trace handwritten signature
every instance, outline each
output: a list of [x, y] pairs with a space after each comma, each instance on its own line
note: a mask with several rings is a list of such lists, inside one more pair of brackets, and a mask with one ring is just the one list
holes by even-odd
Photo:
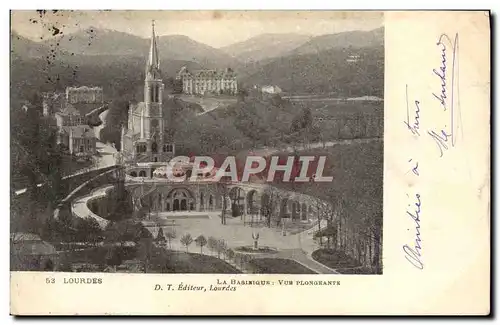
[[[437, 95], [434, 91], [432, 95], [438, 102], [443, 111], [447, 112], [446, 121], [443, 127], [439, 127], [437, 131], [432, 129], [427, 132], [429, 136], [433, 139], [439, 151], [440, 157], [442, 157], [445, 151], [455, 146], [457, 138], [457, 131], [461, 126], [461, 117], [458, 82], [459, 80], [459, 63], [458, 59], [459, 41], [458, 33], [456, 33], [453, 40], [446, 34], [441, 34], [436, 44], [440, 48], [441, 64], [438, 69], [433, 69], [433, 74], [439, 78], [440, 82], [440, 90]], [[449, 57], [449, 50], [451, 47], [451, 59]], [[448, 65], [451, 60], [451, 67]]]
[[421, 205], [422, 203], [420, 194], [416, 194], [415, 197], [414, 207], [413, 211], [406, 211], [407, 216], [411, 217], [415, 224], [415, 244], [412, 246], [406, 244], [403, 246], [403, 250], [405, 253], [405, 257], [410, 264], [419, 269], [423, 269], [424, 265], [422, 261], [422, 254], [420, 225], [420, 221]]

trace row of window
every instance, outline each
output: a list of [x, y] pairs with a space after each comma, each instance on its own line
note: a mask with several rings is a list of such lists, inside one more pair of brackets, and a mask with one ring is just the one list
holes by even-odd
[[61, 126], [75, 126], [84, 125], [85, 123], [85, 117], [79, 116], [71, 116], [71, 117], [64, 119]]
[[73, 145], [85, 145], [85, 143], [90, 146], [92, 142], [92, 140], [87, 138], [73, 138]]
[[[147, 148], [146, 144], [141, 144], [136, 146], [136, 152], [139, 153], [145, 153], [147, 150]], [[173, 144], [166, 144], [164, 145], [163, 146], [163, 152], [170, 153], [174, 152], [173, 151]], [[157, 153], [158, 151], [158, 146], [154, 141], [151, 146], [151, 150], [153, 153]]]
[[205, 85], [209, 85], [215, 86], [217, 85], [229, 87], [230, 86], [236, 86], [236, 82], [224, 82], [220, 83], [214, 82], [207, 81], [209, 82], [201, 82], [195, 81], [197, 82], [188, 83], [184, 83], [186, 84], [190, 86], [191, 86], [194, 84], [196, 86]]
[[149, 91], [149, 98], [151, 102], [158, 103], [160, 100], [160, 86], [158, 85], [152, 85]]

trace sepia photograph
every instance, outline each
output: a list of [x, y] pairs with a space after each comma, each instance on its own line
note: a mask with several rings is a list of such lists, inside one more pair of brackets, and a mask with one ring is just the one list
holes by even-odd
[[[182, 8], [51, 10], [11, 9], [4, 37], [10, 54], [5, 86], [9, 117], [5, 119], [6, 160], [10, 188], [5, 220], [11, 244], [5, 247], [10, 279], [10, 315], [163, 315], [216, 316], [483, 315], [491, 315], [491, 146], [490, 142], [491, 108], [491, 11], [339, 11], [310, 8], [267, 10], [254, 3], [253, 9]], [[472, 278], [475, 285], [463, 287]]]
[[43, 271], [115, 273], [310, 274], [382, 274], [384, 90], [384, 13], [359, 12], [342, 19], [327, 12], [280, 12], [280, 21], [275, 20], [277, 12], [62, 11], [54, 10], [19, 11], [11, 11], [10, 71], [10, 224], [11, 271]]

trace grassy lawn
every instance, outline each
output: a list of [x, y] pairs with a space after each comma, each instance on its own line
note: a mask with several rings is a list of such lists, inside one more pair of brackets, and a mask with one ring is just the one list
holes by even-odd
[[256, 250], [252, 247], [254, 246], [243, 246], [233, 249], [238, 252], [251, 253], [276, 253], [277, 251], [275, 249], [267, 247], [260, 247]]
[[337, 271], [342, 274], [382, 274], [379, 272], [377, 273], [370, 269], [365, 267], [358, 267], [360, 268], [344, 269], [338, 269]]
[[312, 253], [312, 258], [318, 262], [327, 266], [333, 269], [341, 269], [358, 267], [359, 265], [358, 263], [346, 255], [344, 253], [328, 249], [318, 249]]
[[224, 261], [217, 258], [200, 254], [166, 250], [155, 248], [154, 255], [150, 262], [149, 272], [154, 273], [200, 273], [223, 274], [230, 274], [241, 273], [240, 271]]
[[[224, 274], [230, 274], [241, 273], [240, 271], [224, 261], [214, 257], [192, 253], [165, 250], [161, 248], [153, 247], [149, 261], [148, 268], [148, 273], [201, 273]], [[85, 249], [66, 253], [65, 254], [66, 259], [72, 264], [80, 264], [85, 263], [95, 265], [100, 265], [103, 270], [106, 264], [106, 256], [109, 248], [101, 247]], [[126, 272], [126, 269], [136, 265], [143, 265], [144, 261], [144, 257], [139, 256], [138, 249], [133, 247], [121, 249], [122, 264], [117, 268]], [[129, 268], [128, 272], [132, 271]]]
[[317, 273], [296, 262], [292, 260], [287, 259], [271, 258], [260, 258], [258, 259], [253, 259], [248, 263], [251, 269], [253, 269], [254, 273], [265, 274], [315, 274]]
[[[87, 263], [101, 265], [105, 265], [106, 261], [106, 256], [108, 251], [108, 247], [94, 247], [78, 250], [76, 250], [64, 253], [65, 257], [67, 258], [70, 263]], [[121, 256], [123, 260], [132, 259], [136, 256], [136, 249], [133, 247], [128, 247], [121, 249]]]

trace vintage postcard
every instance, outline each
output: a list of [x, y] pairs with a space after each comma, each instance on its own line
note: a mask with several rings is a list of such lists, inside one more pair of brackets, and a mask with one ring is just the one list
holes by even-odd
[[11, 314], [18, 315], [488, 315], [490, 310], [490, 12], [197, 11], [143, 11], [15, 10], [11, 12], [10, 59], [10, 227]]

